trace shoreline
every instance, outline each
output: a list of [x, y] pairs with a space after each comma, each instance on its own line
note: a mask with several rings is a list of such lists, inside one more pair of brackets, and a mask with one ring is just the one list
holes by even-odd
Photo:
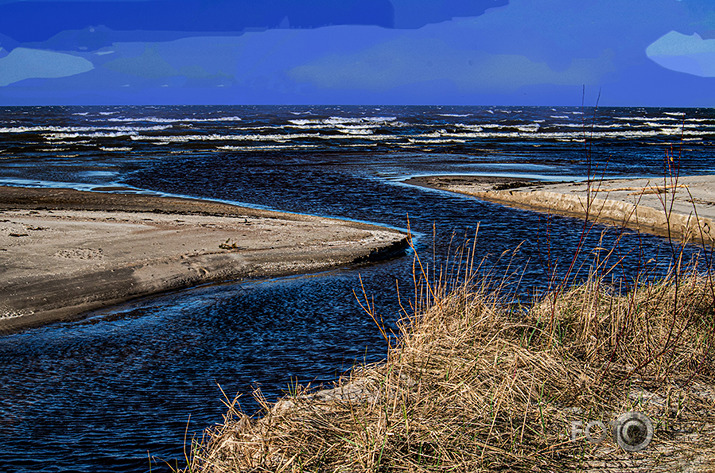
[[0, 335], [57, 321], [76, 319], [91, 311], [142, 297], [214, 282], [291, 275], [318, 271], [346, 265], [387, 259], [404, 253], [407, 246], [406, 235], [393, 229], [358, 222], [256, 209], [196, 199], [130, 194], [109, 194], [68, 189], [0, 187]]
[[[420, 176], [401, 181], [407, 184], [463, 194], [510, 207], [589, 220], [603, 224], [623, 227], [663, 237], [671, 237], [683, 242], [711, 246], [715, 244], [715, 175], [682, 176], [675, 182], [664, 182], [663, 178], [610, 179], [592, 181], [590, 191], [586, 182], [548, 182], [519, 178], [451, 175], [447, 176]], [[668, 218], [663, 202], [668, 209], [672, 209]]]

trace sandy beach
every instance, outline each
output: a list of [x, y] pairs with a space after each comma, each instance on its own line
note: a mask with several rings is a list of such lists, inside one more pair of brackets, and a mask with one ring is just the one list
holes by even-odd
[[0, 333], [78, 317], [88, 311], [139, 297], [210, 282], [274, 276], [316, 271], [359, 262], [387, 258], [401, 253], [406, 245], [405, 235], [391, 229], [340, 220], [259, 210], [206, 201], [131, 194], [112, 194], [71, 190], [0, 187]]
[[405, 183], [470, 195], [480, 199], [513, 207], [580, 218], [584, 218], [601, 223], [625, 227], [644, 232], [677, 239], [688, 243], [715, 245], [715, 175], [683, 176], [676, 181], [657, 179], [618, 179], [593, 181], [590, 186], [584, 182], [548, 182], [505, 177], [459, 176], [428, 176], [411, 178]]

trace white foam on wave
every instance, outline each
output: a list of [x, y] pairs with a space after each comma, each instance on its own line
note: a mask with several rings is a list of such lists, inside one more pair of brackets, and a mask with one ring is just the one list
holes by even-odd
[[672, 116], [676, 116], [681, 117], [686, 115], [685, 112], [662, 112], [666, 115]]
[[530, 133], [534, 133], [539, 131], [540, 127], [541, 126], [537, 123], [533, 123], [535, 124], [524, 125], [515, 127], [520, 131]]
[[107, 132], [133, 132], [156, 131], [161, 131], [170, 128], [170, 126], [157, 125], [146, 127], [130, 127], [124, 126], [102, 127], [72, 126], [51, 126], [9, 127], [0, 128], [0, 133], [42, 133], [46, 132], [65, 133]]
[[454, 125], [457, 126], [466, 130], [478, 132], [483, 130], [484, 128], [483, 126], [475, 125], [471, 125], [458, 123]]
[[679, 127], [665, 127], [659, 128], [660, 134], [667, 135], [683, 135], [687, 133], [690, 134], [694, 134], [691, 132], [686, 132], [683, 128], [678, 126]]
[[52, 144], [56, 146], [59, 145], [85, 145], [92, 144], [92, 140], [80, 140], [66, 141], [58, 140], [60, 141], [55, 141], [53, 140]]
[[442, 114], [437, 114], [438, 116], [449, 117], [461, 117], [459, 118], [468, 117], [472, 115], [470, 114], [456, 114], [448, 113], [444, 113]]
[[106, 121], [115, 122], [143, 122], [166, 123], [191, 123], [214, 122], [229, 122], [242, 121], [241, 117], [234, 116], [228, 117], [200, 118], [165, 118], [151, 116], [147, 117], [125, 118], [110, 118]]
[[100, 147], [100, 150], [110, 152], [118, 152], [116, 151], [124, 152], [131, 151], [134, 149], [131, 147]]
[[345, 134], [354, 135], [370, 135], [374, 134], [373, 130], [372, 130], [368, 128], [339, 128], [338, 131]]
[[702, 123], [704, 122], [696, 123], [684, 123], [648, 123], [648, 126], [653, 127], [663, 128], [670, 129], [697, 129], [701, 130], [706, 134], [711, 134], [712, 130], [711, 129], [715, 127], [715, 123]]
[[244, 120], [240, 117], [234, 116], [230, 116], [232, 117], [218, 117], [214, 118], [194, 119], [187, 120], [185, 121], [200, 122], [233, 122], [240, 121]]
[[149, 141], [159, 143], [179, 143], [209, 141], [259, 141], [286, 142], [292, 139], [314, 139], [321, 138], [321, 135], [317, 133], [313, 134], [305, 133], [300, 134], [269, 134], [265, 135], [255, 134], [247, 134], [227, 135], [217, 134], [195, 135], [162, 136], [158, 135], [135, 135], [130, 138], [135, 141]]
[[318, 148], [318, 146], [316, 145], [305, 144], [301, 145], [280, 145], [275, 145], [247, 146], [229, 146], [231, 145], [217, 147], [215, 151], [247, 151], [270, 150], [298, 149], [305, 149]]
[[443, 133], [440, 131], [436, 131], [431, 133], [426, 133], [415, 135], [413, 135], [417, 138], [439, 138], [443, 136]]
[[[307, 149], [312, 149], [319, 148], [319, 145], [307, 144], [296, 144], [288, 143], [286, 144], [278, 144], [256, 145], [237, 146], [227, 145], [217, 147], [214, 151], [218, 152], [221, 151], [255, 151], [278, 150]], [[349, 147], [371, 147], [376, 146], [376, 143], [350, 143]]]
[[298, 126], [309, 126], [328, 125], [333, 126], [358, 125], [368, 125], [379, 126], [385, 124], [395, 125], [397, 117], [384, 117], [380, 116], [372, 117], [343, 117], [333, 116], [326, 119], [299, 119], [287, 120], [290, 124]]
[[297, 129], [331, 129], [335, 127], [334, 125], [325, 124], [321, 123], [301, 123], [304, 122], [310, 122], [310, 120], [290, 120], [291, 124], [289, 125], [285, 125], [280, 128]]
[[225, 127], [224, 129], [241, 132], [266, 131], [264, 130], [278, 131], [290, 127], [286, 125], [274, 126], [276, 125], [264, 125], [262, 126], [257, 126], [235, 127]]
[[684, 124], [680, 124], [679, 126], [686, 128], [698, 129], [705, 128], [711, 128], [715, 127], [715, 123], [707, 123], [709, 124], [703, 123], [687, 123], [687, 122]]
[[177, 142], [206, 141], [247, 141], [287, 143], [293, 140], [309, 139], [332, 140], [343, 139], [341, 140], [359, 139], [378, 141], [394, 140], [399, 138], [396, 135], [354, 134], [329, 135], [316, 133], [304, 133], [300, 134], [270, 135], [186, 135], [177, 137], [157, 136], [132, 136], [133, 141], [143, 140], [168, 143]]
[[389, 123], [397, 121], [397, 117], [383, 117], [377, 116], [379, 117], [364, 117], [361, 119], [368, 122], [381, 123]]
[[136, 131], [119, 131], [115, 132], [97, 132], [88, 134], [72, 133], [48, 133], [41, 136], [48, 141], [54, 141], [81, 138], [88, 138], [92, 139], [103, 138], [109, 138], [132, 137], [136, 136], [139, 133]]
[[335, 128], [340, 129], [373, 129], [380, 128], [380, 124], [368, 123], [361, 123], [359, 124], [337, 124], [336, 123]]
[[602, 124], [576, 123], [555, 123], [550, 125], [550, 127], [573, 128], [579, 128], [587, 130], [600, 129], [623, 128], [629, 128], [633, 126], [633, 125], [629, 123], [609, 124], [608, 125]]
[[669, 117], [612, 117], [616, 120], [631, 121], [653, 122], [658, 121], [680, 121], [675, 118]]
[[369, 135], [320, 135], [319, 138], [325, 140], [338, 139], [361, 139], [377, 141], [386, 141], [395, 140], [399, 138], [395, 135], [382, 135], [373, 134]]
[[535, 123], [519, 124], [489, 124], [491, 123], [476, 125], [471, 125], [459, 123], [454, 125], [458, 127], [466, 130], [478, 132], [484, 129], [515, 129], [523, 132], [527, 132], [531, 133], [536, 132], [541, 128], [541, 123], [533, 122]]
[[408, 141], [415, 144], [428, 144], [432, 145], [437, 144], [447, 144], [454, 143], [459, 144], [466, 143], [466, 140], [463, 140], [454, 138], [422, 139], [417, 139], [409, 138]]
[[[435, 132], [417, 135], [411, 138], [446, 138], [469, 139], [498, 138], [496, 139], [511, 138], [518, 139], [527, 137], [530, 138], [574, 141], [572, 140], [581, 141], [584, 134], [580, 132], [539, 132], [541, 133], [507, 131], [502, 132], [482, 131], [484, 132], [462, 133], [439, 133]], [[651, 137], [679, 135], [688, 136], [699, 136], [703, 133], [691, 130], [682, 130], [673, 128], [671, 129], [660, 129], [617, 131], [593, 131], [588, 133], [589, 138], [608, 138], [623, 139]]]
[[[81, 134], [77, 133], [51, 133], [42, 135], [42, 139], [43, 138], [48, 141], [53, 141], [70, 140], [78, 138], [96, 138], [113, 137], [128, 136], [131, 134], [125, 133], [119, 133], [121, 134], [114, 133], [110, 134], [104, 133], [98, 133], [90, 135]], [[112, 136], [105, 136], [110, 135]]]
[[323, 123], [335, 125], [355, 124], [366, 123], [383, 124], [392, 122], [396, 120], [396, 117], [360, 117], [356, 118], [350, 117], [331, 117], [322, 121]]
[[550, 118], [557, 119], [569, 119], [570, 117], [566, 115], [551, 115]]
[[300, 126], [305, 126], [324, 125], [323, 121], [322, 120], [314, 119], [291, 119], [293, 120], [288, 120], [289, 123], [293, 125]]

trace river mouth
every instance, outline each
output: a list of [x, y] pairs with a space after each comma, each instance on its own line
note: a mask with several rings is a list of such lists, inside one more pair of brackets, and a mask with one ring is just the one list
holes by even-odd
[[[276, 399], [292, 382], [326, 384], [356, 363], [380, 361], [387, 347], [373, 321], [361, 310], [354, 296], [362, 281], [389, 325], [400, 317], [397, 285], [405, 302], [412, 294], [412, 256], [408, 255], [385, 262], [296, 277], [199, 287], [97, 312], [83, 321], [56, 324], [0, 337], [0, 461], [13, 471], [149, 471], [149, 457], [174, 462], [183, 459], [184, 437], [200, 436], [203, 429], [222, 420], [225, 409], [222, 390], [231, 398], [239, 392], [242, 409], [250, 413], [258, 408], [249, 393], [258, 386], [268, 399]], [[121, 186], [154, 192], [245, 203], [287, 211], [347, 218], [400, 228], [422, 235], [416, 248], [426, 265], [452, 258], [458, 245], [478, 235], [475, 258], [498, 275], [518, 270], [519, 289], [525, 294], [548, 284], [550, 267], [567, 268], [579, 243], [584, 222], [572, 218], [553, 217], [399, 183], [404, 177], [434, 173], [469, 173], [538, 174], [559, 178], [584, 177], [587, 168], [582, 144], [526, 135], [502, 141], [497, 138], [474, 138], [474, 142], [439, 150], [436, 143], [405, 149], [402, 141], [367, 151], [323, 139], [324, 148], [273, 150], [219, 150], [232, 144], [201, 142], [158, 145], [159, 138], [144, 141], [127, 138], [92, 138], [107, 149], [133, 147], [133, 151], [101, 151], [79, 142], [90, 138], [64, 138], [70, 151], [47, 152], [23, 150], [15, 160], [3, 160], [0, 173], [7, 181], [30, 175], [40, 184], [65, 183], [91, 187]], [[628, 278], [651, 259], [658, 260], [660, 271], [668, 267], [671, 249], [663, 239], [629, 232], [620, 239], [618, 231], [597, 226], [583, 244], [583, 262], [590, 259], [595, 248], [617, 246], [624, 263], [616, 276]], [[592, 158], [612, 175], [657, 174], [662, 167], [662, 147], [645, 138], [603, 139]], [[457, 126], [454, 119], [419, 110], [379, 112], [396, 123], [379, 125], [385, 135], [420, 134]], [[711, 135], [704, 135], [705, 143], [689, 154], [683, 168], [694, 173], [711, 173], [713, 158]], [[244, 111], [243, 126], [253, 121], [285, 128], [288, 119], [280, 114]], [[516, 118], [503, 113], [504, 127], [563, 114], [537, 110]], [[38, 136], [16, 136], [18, 142], [39, 143], [52, 131], [37, 131]], [[610, 116], [639, 116], [640, 111], [613, 110]], [[184, 130], [161, 130], [162, 137], [183, 136]], [[32, 117], [50, 127], [56, 115]], [[321, 109], [326, 121], [335, 113], [358, 113]], [[184, 112], [168, 108], [164, 113], [170, 118]], [[502, 255], [521, 245], [514, 259]], [[127, 109], [124, 113], [139, 118], [141, 110]], [[151, 471], [167, 470], [158, 460]], [[473, 119], [495, 121], [489, 113]], [[60, 153], [81, 154], [77, 157], [60, 158]], [[211, 135], [216, 129], [191, 131]], [[112, 176], [87, 171], [113, 172]], [[659, 137], [662, 144], [673, 138]]]

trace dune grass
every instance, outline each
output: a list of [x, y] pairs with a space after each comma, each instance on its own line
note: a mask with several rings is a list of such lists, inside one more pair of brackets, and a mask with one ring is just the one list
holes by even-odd
[[[696, 231], [693, 241], [703, 248], [701, 261], [686, 264], [667, 226], [672, 265], [665, 276], [654, 278], [645, 266], [628, 284], [612, 276], [621, 261], [613, 250], [597, 253], [585, 277], [579, 262], [593, 219], [587, 211], [578, 245], [567, 270], [529, 303], [516, 300], [509, 286], [520, 274], [510, 264], [503, 276], [474, 263], [476, 238], [446, 258], [452, 265], [426, 267], [415, 250], [413, 266], [413, 296], [405, 303], [396, 334], [386, 326], [364, 289], [356, 296], [361, 307], [373, 319], [390, 347], [384, 362], [355, 367], [329, 390], [293, 385], [277, 403], [268, 403], [258, 390], [253, 394], [263, 409], [254, 416], [243, 414], [236, 399], [229, 403], [223, 424], [207, 430], [201, 440], [191, 442], [185, 472], [311, 472], [648, 471], [715, 471], [715, 284], [712, 264], [713, 250]], [[653, 439], [644, 449], [630, 453], [617, 445], [610, 422], [629, 411], [644, 413], [653, 423]], [[662, 207], [669, 220], [678, 186], [678, 156], [666, 153]], [[601, 442], [573, 427], [601, 422], [606, 431]], [[588, 203], [600, 185], [589, 169]], [[546, 269], [555, 276], [556, 267]]]
[[[385, 362], [355, 368], [331, 389], [316, 390], [294, 385], [278, 403], [268, 404], [258, 391], [254, 394], [264, 409], [253, 417], [240, 412], [236, 400], [231, 403], [223, 424], [207, 431], [202, 441], [193, 442], [187, 472], [284, 471], [346, 472], [351, 471], [552, 471], [638, 468], [647, 471], [667, 471], [686, 466], [692, 471], [704, 471], [715, 462], [715, 294], [711, 271], [677, 268], [659, 280], [637, 281], [632, 291], [617, 291], [595, 272], [584, 282], [568, 286], [558, 285], [525, 306], [504, 297], [504, 281], [467, 263], [429, 275], [415, 256], [415, 297], [399, 326], [399, 337], [390, 337], [365, 292], [359, 295], [359, 302], [391, 343]], [[654, 438], [645, 450], [630, 453], [619, 448], [610, 437], [597, 445], [580, 436], [572, 437], [572, 422], [611, 421], [628, 410], [646, 413], [655, 425]]]

